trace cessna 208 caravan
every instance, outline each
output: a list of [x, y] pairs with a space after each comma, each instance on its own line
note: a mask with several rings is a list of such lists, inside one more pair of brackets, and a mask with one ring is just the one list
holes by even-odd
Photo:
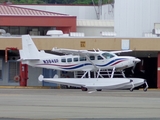
[[[134, 57], [128, 56], [117, 56], [116, 53], [127, 52], [129, 51], [113, 51], [109, 52], [98, 50], [99, 51], [94, 50], [94, 51], [83, 50], [63, 49], [53, 48], [52, 51], [62, 53], [64, 53], [64, 55], [56, 55], [47, 53], [44, 51], [39, 51], [32, 40], [32, 38], [28, 35], [22, 35], [22, 50], [18, 51], [20, 52], [20, 60], [23, 64], [27, 64], [34, 67], [38, 67], [52, 69], [66, 71], [85, 71], [84, 75], [80, 78], [56, 78], [58, 77], [50, 78], [44, 78], [42, 74], [39, 77], [39, 81], [44, 81], [74, 86], [81, 87], [83, 91], [87, 91], [89, 89], [93, 89], [99, 91], [103, 89], [117, 89], [130, 88], [131, 91], [136, 87], [141, 85], [145, 83], [147, 88], [143, 89], [146, 91], [148, 87], [147, 83], [144, 79], [138, 78], [126, 78], [122, 70], [130, 67], [134, 67], [139, 61], [140, 63], [140, 59]], [[103, 78], [103, 77], [100, 73], [101, 69], [105, 69], [109, 70], [112, 69], [112, 73], [109, 78]], [[118, 70], [122, 72], [123, 78], [112, 78], [114, 77], [114, 73], [117, 69]], [[97, 76], [93, 78], [90, 77], [90, 73], [91, 71], [95, 71], [97, 72]], [[85, 76], [88, 72], [88, 78], [85, 78]]]

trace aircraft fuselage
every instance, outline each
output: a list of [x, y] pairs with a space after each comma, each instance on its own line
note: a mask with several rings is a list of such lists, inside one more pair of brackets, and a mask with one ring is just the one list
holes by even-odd
[[42, 58], [41, 60], [37, 61], [29, 61], [28, 64], [35, 67], [40, 67], [44, 68], [60, 70], [67, 71], [92, 71], [96, 69], [113, 69], [115, 66], [116, 70], [118, 68], [124, 68], [122, 69], [128, 68], [134, 66], [135, 62], [139, 62], [135, 60], [138, 59], [134, 57], [122, 56], [116, 56], [109, 59], [104, 59], [106, 58], [100, 59], [96, 59], [96, 57], [95, 56], [95, 60], [89, 60], [84, 58], [83, 61], [80, 56], [66, 55], [65, 56], [61, 56], [55, 57], [55, 55], [53, 59], [53, 57]]

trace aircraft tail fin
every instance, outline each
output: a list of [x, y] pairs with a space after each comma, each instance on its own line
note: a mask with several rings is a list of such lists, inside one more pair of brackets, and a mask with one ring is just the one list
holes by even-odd
[[18, 61], [24, 61], [35, 60], [39, 60], [40, 58], [40, 53], [34, 43], [32, 39], [29, 35], [22, 35], [22, 50], [19, 50], [20, 56], [20, 60]]

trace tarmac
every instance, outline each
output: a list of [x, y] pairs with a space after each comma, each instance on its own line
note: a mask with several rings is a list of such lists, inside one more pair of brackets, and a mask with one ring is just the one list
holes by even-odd
[[38, 88], [36, 89], [30, 88], [26, 89], [22, 88], [0, 88], [0, 120], [85, 120], [142, 120], [160, 120], [160, 90], [155, 90], [149, 89], [146, 93], [142, 90], [134, 90], [132, 93], [128, 90], [109, 90], [98, 92], [89, 93], [87, 92], [83, 92], [79, 89], [42, 89]]

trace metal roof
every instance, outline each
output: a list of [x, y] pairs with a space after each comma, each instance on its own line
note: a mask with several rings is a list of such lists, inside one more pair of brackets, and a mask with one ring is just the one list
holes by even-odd
[[82, 26], [95, 27], [114, 27], [114, 21], [112, 20], [77, 20], [77, 26]]
[[0, 5], [0, 16], [53, 16], [51, 17], [56, 16], [70, 16], [66, 14], [55, 13], [53, 12], [49, 12], [38, 10], [37, 10], [26, 8], [17, 7], [8, 5]]

